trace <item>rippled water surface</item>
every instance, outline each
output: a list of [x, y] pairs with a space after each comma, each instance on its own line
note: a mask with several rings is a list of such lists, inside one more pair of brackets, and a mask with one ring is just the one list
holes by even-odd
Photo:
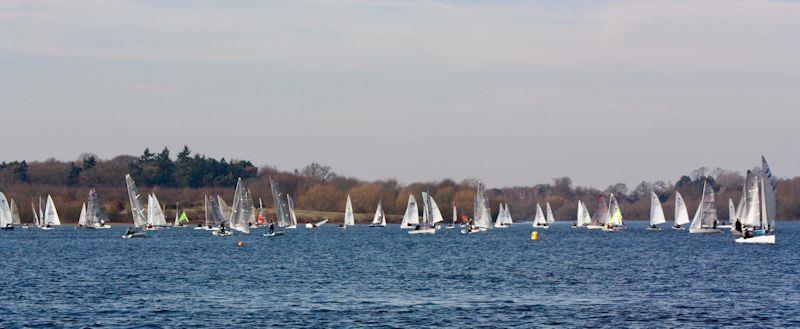
[[[540, 232], [540, 241], [530, 241], [531, 226], [523, 224], [482, 234], [463, 235], [457, 230], [442, 230], [433, 236], [409, 236], [396, 225], [382, 230], [360, 226], [345, 231], [329, 225], [313, 230], [299, 228], [280, 238], [265, 238], [261, 229], [251, 234], [218, 239], [205, 230], [169, 229], [149, 234], [148, 239], [126, 240], [119, 238], [125, 228], [86, 231], [64, 228], [48, 231], [21, 228], [0, 232], [2, 292], [0, 296], [0, 327], [47, 326], [85, 327], [292, 326], [353, 327], [383, 326], [394, 327], [558, 326], [653, 327], [743, 326], [800, 327], [800, 224], [780, 222], [777, 245], [736, 245], [730, 235], [691, 235], [684, 231], [648, 232], [644, 222], [628, 222], [628, 229], [618, 234], [572, 229], [565, 222]], [[240, 239], [248, 244], [243, 249], [235, 246]]]

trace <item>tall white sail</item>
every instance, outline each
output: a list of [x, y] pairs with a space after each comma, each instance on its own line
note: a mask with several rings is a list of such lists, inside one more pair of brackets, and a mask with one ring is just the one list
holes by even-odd
[[499, 209], [495, 222], [495, 226], [504, 225], [505, 225], [505, 217], [504, 204], [500, 202]]
[[10, 206], [12, 221], [12, 223], [16, 225], [20, 225], [21, 221], [20, 217], [19, 210], [15, 201], [12, 197], [10, 200]]
[[135, 183], [130, 174], [125, 176], [126, 180], [127, 188], [129, 199], [131, 206], [131, 212], [133, 219], [135, 227], [141, 227], [147, 225], [148, 221], [143, 208], [139, 199], [140, 194], [139, 193]]
[[231, 207], [230, 227], [238, 231], [246, 234], [250, 234], [249, 221], [251, 219], [254, 209], [252, 199], [249, 193], [243, 184], [241, 178], [238, 178], [233, 203]]
[[581, 201], [581, 205], [583, 206], [583, 226], [588, 225], [592, 223], [592, 219], [588, 209], [585, 204], [584, 205]]
[[87, 218], [86, 203], [83, 203], [82, 205], [81, 212], [80, 212], [78, 224], [85, 227], [87, 226], [91, 226], [91, 224], [87, 223]]
[[650, 220], [650, 226], [661, 224], [666, 222], [665, 217], [661, 203], [657, 195], [651, 190], [651, 197]]
[[347, 200], [344, 219], [344, 226], [353, 226], [355, 225], [354, 214], [352, 205], [350, 195], [348, 195]]
[[231, 213], [232, 211], [231, 209], [221, 195], [217, 195], [217, 207], [218, 207], [223, 219], [222, 220], [226, 225], [230, 225], [229, 221], [231, 217]]
[[155, 194], [151, 193], [149, 197], [148, 204], [148, 224], [154, 226], [167, 226], [166, 219], [160, 204]]
[[375, 215], [371, 224], [374, 226], [386, 226], [386, 217], [382, 207], [382, 201], [379, 201], [378, 205], [376, 209]]
[[0, 227], [6, 227], [14, 223], [12, 218], [10, 206], [7, 199], [4, 194], [0, 191]]
[[296, 226], [298, 222], [297, 220], [296, 213], [295, 213], [293, 200], [290, 195], [287, 194], [287, 204], [289, 212], [289, 218], [291, 222], [291, 226]]
[[412, 228], [419, 224], [419, 211], [417, 203], [415, 198], [412, 193], [409, 197], [407, 207], [403, 219], [401, 223], [401, 228]]
[[615, 196], [612, 192], [610, 195], [609, 208], [609, 218], [607, 224], [614, 226], [622, 226], [623, 217], [619, 205]]
[[694, 217], [690, 227], [694, 229], [703, 228], [711, 228], [715, 227], [717, 220], [717, 216], [715, 194], [712, 187], [708, 186], [707, 182], [704, 182], [702, 198]]
[[675, 225], [684, 225], [690, 223], [690, 218], [688, 214], [688, 210], [686, 206], [685, 202], [681, 194], [676, 191], [675, 198], [675, 217], [674, 221]]
[[489, 229], [492, 228], [492, 221], [488, 199], [486, 192], [484, 183], [481, 181], [479, 181], [475, 199], [474, 202], [474, 208], [475, 212], [474, 217], [474, 224], [479, 228]]
[[41, 224], [36, 208], [32, 200], [31, 204], [32, 208], [32, 216], [33, 218], [32, 223], [34, 227], [39, 227]]
[[538, 203], [537, 202], [536, 208], [536, 212], [533, 223], [534, 226], [544, 226], [548, 225], [547, 219], [545, 217], [543, 213], [542, 209]]
[[761, 186], [763, 192], [761, 193], [763, 201], [761, 227], [768, 231], [773, 231], [777, 215], [776, 181], [764, 156], [762, 156], [762, 169], [761, 178], [762, 182]]
[[440, 222], [444, 221], [444, 219], [441, 213], [441, 211], [434, 199], [432, 195], [429, 194], [432, 218], [431, 219], [432, 224], [434, 225]]
[[555, 220], [552, 209], [549, 203], [550, 202], [546, 202], [546, 218], [548, 223], [554, 223], [555, 221]]
[[51, 196], [48, 194], [44, 217], [44, 225], [61, 225], [60, 219], [53, 201]]
[[759, 187], [760, 185], [758, 176], [751, 171], [749, 169], [746, 174], [746, 184], [747, 188], [746, 192], [745, 203], [742, 210], [742, 214], [740, 220], [744, 226], [755, 227], [760, 225], [760, 211], [761, 207]]
[[505, 206], [505, 224], [509, 225], [513, 224], [513, 220], [511, 215], [508, 203], [506, 203]]
[[583, 211], [583, 206], [584, 208], [582, 201], [578, 200], [578, 203], [576, 215], [576, 221], [574, 225], [574, 226], [579, 227], [583, 226], [584, 224]]
[[270, 178], [271, 190], [273, 198], [274, 205], [276, 210], [276, 225], [279, 230], [292, 225], [292, 221], [290, 211], [289, 213], [288, 199], [283, 197], [278, 185], [272, 178]]
[[736, 222], [736, 209], [733, 201], [730, 197], [729, 200], [728, 205], [729, 211], [728, 209], [729, 217], [729, 222], [732, 224]]
[[102, 203], [96, 189], [90, 189], [88, 202], [86, 204], [86, 225], [94, 226], [103, 223], [107, 222], [108, 217], [105, 211], [103, 210]]

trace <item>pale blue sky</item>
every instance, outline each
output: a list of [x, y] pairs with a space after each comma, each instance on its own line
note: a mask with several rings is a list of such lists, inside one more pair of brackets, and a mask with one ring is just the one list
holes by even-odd
[[120, 154], [139, 154], [144, 147], [183, 146], [215, 157], [242, 158], [288, 170], [316, 161], [331, 165], [339, 173], [369, 179], [395, 177], [404, 182], [450, 178], [481, 177], [491, 186], [528, 185], [570, 175], [576, 184], [603, 187], [613, 183], [675, 178], [699, 166], [745, 169], [759, 164], [759, 155], [765, 153], [778, 176], [786, 177], [800, 174], [798, 149], [800, 113], [800, 3], [783, 1], [379, 1], [218, 2], [214, 1], [6, 1], [0, 2], [0, 138], [4, 143], [2, 160], [75, 159], [81, 152], [94, 152], [105, 158]]

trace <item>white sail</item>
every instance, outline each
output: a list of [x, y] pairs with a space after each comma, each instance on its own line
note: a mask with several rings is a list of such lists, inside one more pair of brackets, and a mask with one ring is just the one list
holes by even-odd
[[287, 194], [287, 204], [289, 213], [290, 225], [291, 226], [296, 226], [298, 222], [297, 219], [296, 213], [295, 213], [293, 200], [290, 195]]
[[276, 210], [276, 228], [279, 233], [284, 227], [292, 226], [292, 222], [291, 215], [289, 211], [288, 198], [284, 198], [277, 183], [270, 177], [271, 190], [273, 198], [274, 206]]
[[661, 203], [657, 195], [651, 190], [651, 197], [650, 220], [650, 226], [661, 224], [666, 222], [665, 217]]
[[505, 225], [505, 217], [504, 204], [500, 203], [499, 208], [499, 209], [495, 222], [495, 226], [500, 226]]
[[546, 218], [548, 223], [554, 223], [555, 221], [555, 220], [552, 209], [549, 203], [550, 202], [546, 202]]
[[484, 183], [481, 181], [479, 181], [475, 199], [474, 202], [474, 225], [479, 228], [489, 229], [492, 228], [492, 221], [488, 199], [486, 192]]
[[768, 231], [773, 231], [777, 215], [776, 181], [764, 156], [762, 156], [762, 170], [761, 177], [762, 197], [764, 206], [762, 208], [761, 228]]
[[231, 213], [232, 211], [231, 209], [221, 195], [217, 195], [217, 206], [222, 217], [221, 223], [225, 223], [225, 225], [230, 225], [229, 221], [231, 217]]
[[20, 217], [19, 210], [15, 201], [12, 197], [10, 200], [10, 207], [12, 219], [12, 223], [16, 225], [20, 225], [21, 221]]
[[674, 221], [675, 225], [684, 225], [690, 223], [690, 218], [688, 214], [688, 210], [686, 206], [685, 202], [681, 194], [676, 191], [675, 198], [675, 217]]
[[728, 204], [729, 212], [729, 222], [732, 224], [736, 222], [736, 209], [733, 201], [730, 197], [729, 200]]
[[53, 201], [50, 195], [48, 195], [47, 200], [45, 211], [44, 220], [44, 225], [61, 225], [60, 219]]
[[238, 178], [233, 203], [231, 207], [231, 216], [229, 220], [230, 226], [233, 229], [246, 234], [250, 234], [249, 221], [252, 217], [251, 215], [254, 210], [252, 199], [242, 182], [241, 178]]
[[125, 176], [126, 180], [127, 188], [129, 199], [131, 206], [130, 210], [132, 215], [135, 227], [141, 227], [147, 225], [148, 221], [143, 208], [139, 199], [139, 193], [135, 183], [130, 174]]
[[92, 226], [99, 225], [106, 222], [108, 218], [106, 213], [103, 209], [101, 201], [99, 195], [95, 189], [90, 189], [88, 202], [86, 204], [86, 225]]
[[429, 194], [430, 203], [432, 217], [431, 221], [434, 226], [436, 223], [443, 222], [444, 220], [443, 215], [442, 217], [441, 211], [434, 199], [432, 195]]
[[715, 228], [717, 220], [715, 194], [712, 187], [708, 186], [707, 182], [704, 182], [702, 198], [694, 217], [690, 227], [694, 229], [705, 228]]
[[80, 212], [78, 224], [85, 227], [85, 226], [89, 226], [92, 225], [87, 223], [86, 203], [85, 203], [82, 204], [81, 212]]
[[609, 217], [607, 225], [616, 226], [622, 226], [623, 217], [619, 205], [615, 196], [612, 192], [610, 195], [609, 208]]
[[348, 194], [344, 218], [344, 226], [353, 226], [355, 225], [354, 214], [350, 196]]
[[13, 224], [13, 220], [12, 218], [10, 206], [7, 199], [4, 194], [0, 191], [0, 227], [5, 227]]
[[588, 209], [585, 204], [584, 205], [581, 201], [581, 205], [583, 206], [583, 226], [588, 225], [592, 223], [592, 219]]
[[586, 220], [584, 216], [584, 206], [582, 202], [583, 201], [578, 200], [578, 204], [577, 208], [576, 219], [574, 226], [579, 227], [586, 225]]
[[32, 223], [34, 227], [39, 227], [41, 222], [37, 213], [36, 208], [32, 200], [31, 204], [32, 208], [32, 214], [33, 220], [32, 218]]
[[419, 211], [418, 206], [416, 200], [413, 195], [409, 195], [408, 203], [403, 219], [401, 223], [401, 228], [412, 228], [419, 224]]
[[382, 205], [382, 201], [379, 201], [378, 206], [377, 206], [373, 220], [371, 224], [374, 226], [386, 226], [386, 220], [385, 215], [383, 211]]
[[452, 208], [452, 223], [454, 226], [458, 219], [457, 216], [457, 209], [455, 203], [453, 203]]
[[544, 215], [542, 209], [538, 203], [537, 202], [536, 208], [536, 212], [535, 217], [533, 223], [534, 226], [544, 226], [548, 225], [548, 224], [547, 220]]
[[148, 204], [148, 224], [154, 226], [167, 226], [166, 219], [160, 204], [155, 194], [151, 193], [149, 197]]
[[742, 214], [740, 220], [743, 225], [751, 227], [755, 227], [760, 225], [760, 208], [761, 210], [760, 200], [759, 177], [749, 170], [746, 172], [746, 184], [747, 188], [746, 192], [745, 203], [742, 210]]
[[513, 221], [508, 204], [506, 202], [505, 207], [505, 224], [509, 225], [513, 224]]

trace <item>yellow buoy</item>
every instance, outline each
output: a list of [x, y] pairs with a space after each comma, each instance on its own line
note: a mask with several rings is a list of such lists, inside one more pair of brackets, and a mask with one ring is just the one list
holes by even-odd
[[245, 245], [246, 244], [242, 241], [239, 241], [237, 245], [240, 247], [244, 247]]
[[539, 235], [538, 232], [539, 231], [533, 231], [531, 234], [531, 240], [538, 240]]

